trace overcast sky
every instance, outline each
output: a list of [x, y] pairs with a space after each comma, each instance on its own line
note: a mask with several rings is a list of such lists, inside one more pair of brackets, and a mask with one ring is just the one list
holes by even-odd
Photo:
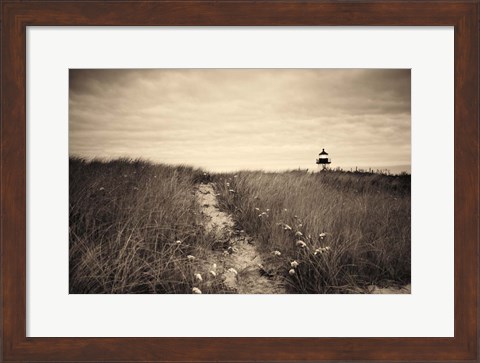
[[411, 143], [410, 86], [410, 70], [313, 69], [243, 70], [160, 70], [70, 70], [69, 114], [70, 136], [70, 155], [94, 158], [140, 157], [157, 162], [192, 165], [215, 171], [250, 169], [278, 170], [300, 168], [316, 169], [315, 159], [324, 147], [333, 161], [331, 167], [356, 167], [389, 168], [393, 171], [410, 170]]

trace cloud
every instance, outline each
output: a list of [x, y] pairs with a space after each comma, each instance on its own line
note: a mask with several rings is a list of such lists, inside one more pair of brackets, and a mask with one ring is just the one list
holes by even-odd
[[147, 158], [157, 162], [188, 164], [214, 170], [262, 169], [273, 170], [298, 168], [315, 168], [314, 160], [321, 148], [327, 149], [333, 160], [333, 166], [352, 167], [381, 167], [397, 165], [410, 165], [410, 70], [344, 69], [257, 69], [187, 70], [165, 69], [161, 70], [70, 70], [70, 154], [80, 156], [110, 158], [125, 156]]

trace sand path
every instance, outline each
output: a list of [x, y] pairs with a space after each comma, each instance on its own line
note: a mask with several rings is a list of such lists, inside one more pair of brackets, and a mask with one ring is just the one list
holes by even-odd
[[212, 183], [207, 184], [199, 184], [195, 191], [195, 195], [202, 209], [205, 221], [205, 227], [208, 232], [215, 234], [216, 239], [222, 242], [223, 250], [212, 252], [209, 263], [213, 264], [222, 265], [223, 269], [222, 275], [226, 286], [240, 294], [279, 294], [286, 293], [285, 288], [281, 282], [277, 279], [262, 275], [261, 267], [263, 262], [261, 256], [255, 247], [253, 239], [247, 235], [242, 231], [237, 231], [232, 217], [218, 208], [218, 202]]

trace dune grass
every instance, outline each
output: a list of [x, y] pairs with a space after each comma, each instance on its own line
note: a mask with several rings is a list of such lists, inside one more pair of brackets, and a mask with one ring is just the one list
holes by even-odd
[[[70, 158], [70, 231], [70, 293], [191, 293], [193, 287], [198, 286], [195, 276], [203, 267], [214, 239], [203, 230], [201, 217], [193, 193], [193, 185], [205, 178], [202, 171], [186, 167], [173, 167], [151, 164], [143, 161], [126, 159], [107, 162], [96, 160], [89, 162], [76, 158]], [[225, 292], [221, 282], [215, 280], [202, 286], [203, 292], [218, 293]], [[194, 260], [187, 258], [194, 255]]]
[[[209, 275], [209, 268], [212, 264], [212, 249], [218, 249], [216, 238], [205, 231], [201, 208], [194, 194], [195, 184], [213, 181], [222, 209], [232, 214], [237, 226], [255, 239], [257, 248], [263, 256], [264, 267], [269, 273], [282, 276], [290, 293], [352, 293], [372, 284], [379, 286], [400, 286], [410, 283], [410, 175], [393, 176], [367, 173], [353, 173], [338, 171], [315, 173], [297, 171], [277, 173], [247, 172], [208, 175], [201, 170], [183, 166], [156, 165], [140, 160], [87, 161], [79, 158], [70, 158], [70, 285], [70, 293], [192, 293], [195, 287], [206, 293], [231, 293], [220, 278]], [[200, 272], [203, 282], [195, 277]]]
[[271, 270], [285, 277], [291, 293], [346, 293], [357, 292], [369, 285], [386, 286], [410, 284], [411, 247], [410, 194], [410, 175], [395, 176], [366, 173], [355, 173], [339, 171], [328, 171], [314, 174], [299, 170], [285, 173], [243, 172], [216, 176], [216, 186], [222, 208], [232, 213], [239, 227], [258, 240], [262, 250], [270, 256], [266, 262]]

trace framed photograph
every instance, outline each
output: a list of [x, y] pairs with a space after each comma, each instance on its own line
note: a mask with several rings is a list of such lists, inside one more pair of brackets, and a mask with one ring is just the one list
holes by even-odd
[[231, 1], [46, 1], [24, 2], [2, 1], [1, 126], [1, 245], [2, 361], [453, 361], [478, 361], [479, 191], [479, 1], [323, 1], [317, 2]]

